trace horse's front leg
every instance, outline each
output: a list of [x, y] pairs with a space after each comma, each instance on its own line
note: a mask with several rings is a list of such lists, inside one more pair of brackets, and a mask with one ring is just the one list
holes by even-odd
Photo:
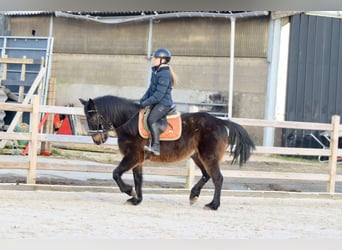
[[126, 201], [130, 202], [134, 205], [138, 205], [142, 200], [142, 165], [139, 165], [133, 169], [133, 175], [134, 179], [135, 189], [136, 195]]
[[[113, 178], [117, 184], [121, 192], [125, 193], [130, 196], [132, 196], [132, 198], [128, 200], [129, 202], [133, 204], [132, 199], [135, 200], [133, 199], [139, 200], [139, 198], [136, 193], [132, 186], [126, 183], [122, 180], [122, 174], [131, 169], [136, 163], [126, 157], [124, 157], [121, 161], [117, 168], [113, 171]], [[140, 201], [135, 203], [135, 205], [140, 203], [142, 199], [141, 191], [141, 187], [140, 189]]]

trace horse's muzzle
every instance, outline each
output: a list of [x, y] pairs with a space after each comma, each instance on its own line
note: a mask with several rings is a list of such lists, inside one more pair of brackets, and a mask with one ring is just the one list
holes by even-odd
[[98, 145], [105, 143], [108, 138], [108, 132], [101, 132], [103, 133], [99, 133], [93, 134], [91, 135], [94, 143]]

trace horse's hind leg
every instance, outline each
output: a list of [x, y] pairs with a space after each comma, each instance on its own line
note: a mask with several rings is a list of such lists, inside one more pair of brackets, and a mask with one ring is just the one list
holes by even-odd
[[200, 169], [202, 173], [202, 176], [199, 181], [195, 184], [191, 190], [190, 195], [190, 203], [191, 205], [195, 203], [197, 200], [200, 194], [201, 190], [206, 183], [207, 183], [210, 178], [210, 177], [206, 171], [204, 166], [199, 158], [197, 153], [191, 157], [191, 158]]
[[213, 181], [215, 190], [214, 193], [213, 200], [209, 203], [204, 206], [207, 208], [209, 208], [213, 210], [217, 210], [220, 205], [221, 192], [223, 181], [223, 177], [219, 168], [219, 165], [217, 164], [212, 164], [214, 165], [209, 165], [211, 166], [210, 175]]
[[222, 189], [223, 179], [219, 166], [219, 161], [220, 157], [213, 157], [214, 153], [207, 153], [200, 156], [198, 155], [194, 158], [193, 158], [201, 170], [203, 175], [202, 177], [192, 190], [190, 198], [194, 197], [199, 195], [201, 189], [207, 181], [211, 178], [213, 182], [214, 186], [214, 193], [213, 200], [209, 203], [205, 205], [205, 207], [213, 210], [217, 210], [220, 205], [221, 189]]
[[221, 192], [223, 181], [223, 177], [220, 170], [218, 165], [217, 160], [209, 160], [202, 162], [202, 160], [200, 160], [198, 155], [197, 154], [192, 156], [192, 158], [196, 164], [200, 169], [202, 173], [202, 177], [201, 178], [195, 185], [191, 190], [190, 197], [190, 202], [191, 204], [195, 203], [198, 198], [202, 188], [208, 181], [211, 177], [214, 184], [214, 188], [215, 188], [213, 200], [209, 203], [205, 205], [205, 207], [213, 210], [217, 210], [220, 205]]

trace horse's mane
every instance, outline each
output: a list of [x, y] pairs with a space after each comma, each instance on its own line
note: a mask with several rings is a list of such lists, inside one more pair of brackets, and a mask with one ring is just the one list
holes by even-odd
[[139, 105], [130, 99], [109, 95], [98, 97], [94, 99], [95, 104], [98, 110], [102, 115], [107, 122], [111, 122], [116, 129], [123, 129], [127, 132], [133, 135], [137, 134], [138, 130], [137, 122], [139, 107]]

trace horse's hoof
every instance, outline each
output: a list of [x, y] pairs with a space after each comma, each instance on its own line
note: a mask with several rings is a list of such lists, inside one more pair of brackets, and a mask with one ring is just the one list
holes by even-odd
[[190, 205], [192, 205], [196, 203], [199, 197], [197, 196], [196, 196], [190, 199]]
[[220, 205], [214, 205], [211, 203], [207, 204], [204, 206], [205, 211], [206, 210], [217, 210], [219, 206]]
[[141, 199], [131, 198], [126, 201], [127, 204], [136, 205], [140, 204], [142, 200]]
[[130, 196], [131, 196], [135, 199], [137, 199], [137, 195], [134, 189], [132, 189]]

